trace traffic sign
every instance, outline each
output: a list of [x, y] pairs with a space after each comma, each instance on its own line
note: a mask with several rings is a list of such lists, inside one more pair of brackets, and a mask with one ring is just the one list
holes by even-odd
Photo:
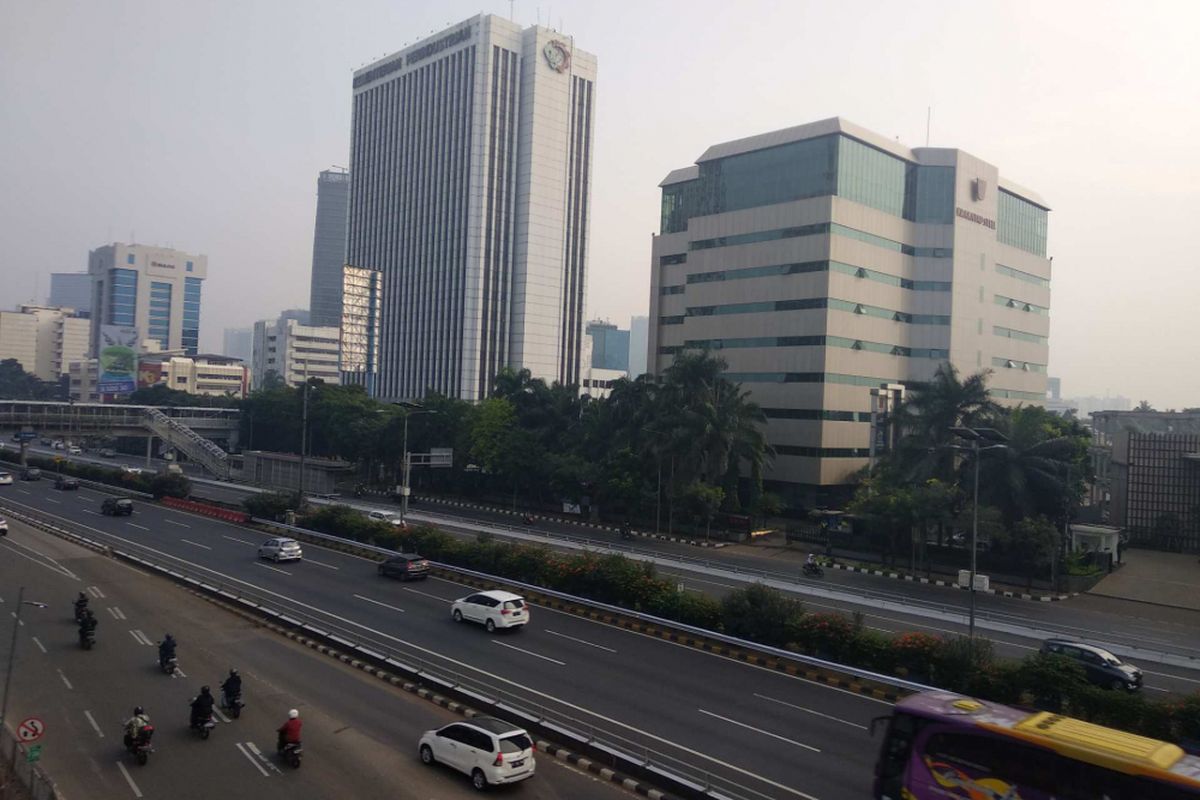
[[42, 745], [36, 744], [29, 747], [26, 753], [26, 759], [27, 763], [33, 763], [40, 760], [42, 749]]
[[37, 433], [34, 431], [21, 431], [17, 433], [21, 441], [31, 441], [37, 438]]
[[45, 724], [40, 718], [34, 717], [30, 717], [21, 722], [17, 729], [17, 735], [21, 742], [26, 743], [34, 742], [41, 738], [45, 731]]

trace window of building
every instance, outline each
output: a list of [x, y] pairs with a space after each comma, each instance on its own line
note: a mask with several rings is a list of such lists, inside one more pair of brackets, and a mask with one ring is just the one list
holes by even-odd
[[998, 197], [997, 239], [1001, 242], [1016, 247], [1044, 258], [1046, 256], [1048, 217], [1047, 210], [1004, 190], [1000, 190]]
[[1018, 279], [1031, 284], [1046, 288], [1050, 288], [1050, 280], [1001, 264], [997, 263], [995, 269], [997, 273]]
[[138, 274], [136, 270], [130, 270], [118, 268], [110, 270], [109, 289], [109, 305], [108, 324], [130, 327], [136, 325], [136, 313]]
[[132, 254], [127, 254], [127, 264], [131, 265], [135, 265], [136, 262], [135, 255], [131, 253]]
[[184, 296], [181, 341], [182, 346], [188, 355], [196, 355], [198, 351], [198, 346], [202, 279], [187, 277], [184, 280]]
[[686, 263], [687, 259], [687, 255], [686, 252], [681, 254], [674, 254], [660, 257], [660, 266], [679, 264]]
[[1022, 331], [1000, 326], [993, 326], [993, 334], [1000, 337], [1029, 342], [1037, 344], [1044, 344], [1048, 341], [1047, 337]]
[[660, 286], [660, 295], [671, 295], [684, 294], [686, 287], [683, 285], [675, 285], [671, 286]]
[[995, 304], [1021, 311], [1037, 314], [1043, 316], [1049, 316], [1049, 308], [1017, 299], [997, 294], [993, 296]]
[[147, 335], [159, 341], [162, 347], [167, 350], [170, 346], [171, 308], [173, 285], [167, 282], [151, 281]]
[[899, 217], [904, 212], [907, 162], [856, 140], [838, 136], [837, 151], [837, 195]]
[[194, 265], [192, 261], [186, 261], [185, 267], [187, 272], [193, 272], [194, 268]]

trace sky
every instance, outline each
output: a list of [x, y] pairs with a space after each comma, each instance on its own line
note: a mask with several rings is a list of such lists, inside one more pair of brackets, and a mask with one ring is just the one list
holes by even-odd
[[[1049, 374], [1062, 377], [1064, 396], [1119, 394], [1166, 409], [1200, 405], [1200, 259], [1195, 226], [1200, 225], [1200, 51], [1195, 44], [1200, 2], [827, 2], [751, 0], [557, 0], [540, 4], [521, 0], [510, 5], [516, 22], [551, 24], [598, 57], [588, 313], [623, 326], [648, 309], [650, 238], [659, 224], [659, 181], [672, 169], [690, 164], [711, 144], [838, 115], [910, 146], [928, 143], [962, 149], [998, 166], [1003, 176], [1038, 193], [1051, 205], [1049, 254], [1054, 256]], [[481, 11], [509, 17], [510, 2], [391, 0], [104, 0], [0, 0], [0, 308], [45, 297], [51, 272], [84, 270], [89, 249], [118, 240], [169, 246], [209, 256], [201, 323], [201, 349], [220, 351], [224, 327], [246, 326], [291, 307], [307, 307], [317, 173], [348, 162], [352, 70]]]

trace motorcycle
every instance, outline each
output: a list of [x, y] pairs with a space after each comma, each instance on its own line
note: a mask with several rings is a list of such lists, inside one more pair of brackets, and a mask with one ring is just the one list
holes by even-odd
[[91, 650], [95, 643], [95, 635], [94, 630], [81, 628], [79, 632], [79, 640], [81, 647], [85, 650]]
[[631, 529], [629, 525], [623, 525], [620, 530], [621, 540], [632, 540], [634, 536]]
[[823, 569], [819, 564], [813, 563], [806, 563], [803, 567], [802, 571], [805, 576], [821, 578], [825, 575]]
[[190, 726], [191, 730], [196, 731], [202, 740], [208, 740], [211, 730], [216, 726], [211, 712], [199, 718], [195, 718], [190, 721]]
[[278, 751], [286, 762], [293, 768], [299, 768], [301, 763], [302, 747], [301, 742], [286, 743], [281, 740], [278, 744]]
[[527, 525], [531, 525], [535, 522], [533, 516], [529, 514], [522, 515], [522, 520], [523, 524]]
[[166, 658], [160, 658], [160, 667], [165, 674], [172, 675], [175, 673], [177, 666], [177, 657], [173, 656]]
[[230, 717], [235, 719], [240, 717], [241, 710], [244, 706], [241, 692], [231, 697], [222, 692], [221, 708], [229, 713]]
[[84, 618], [85, 614], [88, 609], [88, 605], [76, 602], [74, 616], [76, 624], [79, 624]]
[[134, 739], [126, 734], [125, 741], [127, 751], [135, 756], [138, 764], [143, 766], [147, 763], [149, 754], [154, 752], [151, 742], [154, 731], [153, 725], [145, 724]]

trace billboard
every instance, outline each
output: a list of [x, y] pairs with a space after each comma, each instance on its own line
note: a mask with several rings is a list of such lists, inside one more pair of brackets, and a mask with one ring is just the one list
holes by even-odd
[[159, 384], [163, 379], [163, 363], [159, 361], [139, 361], [137, 367], [137, 388], [141, 389], [150, 387]]
[[99, 372], [97, 393], [117, 395], [131, 393], [136, 389], [137, 371], [137, 354], [139, 338], [137, 329], [110, 325], [100, 325], [100, 341], [97, 349], [99, 358]]

